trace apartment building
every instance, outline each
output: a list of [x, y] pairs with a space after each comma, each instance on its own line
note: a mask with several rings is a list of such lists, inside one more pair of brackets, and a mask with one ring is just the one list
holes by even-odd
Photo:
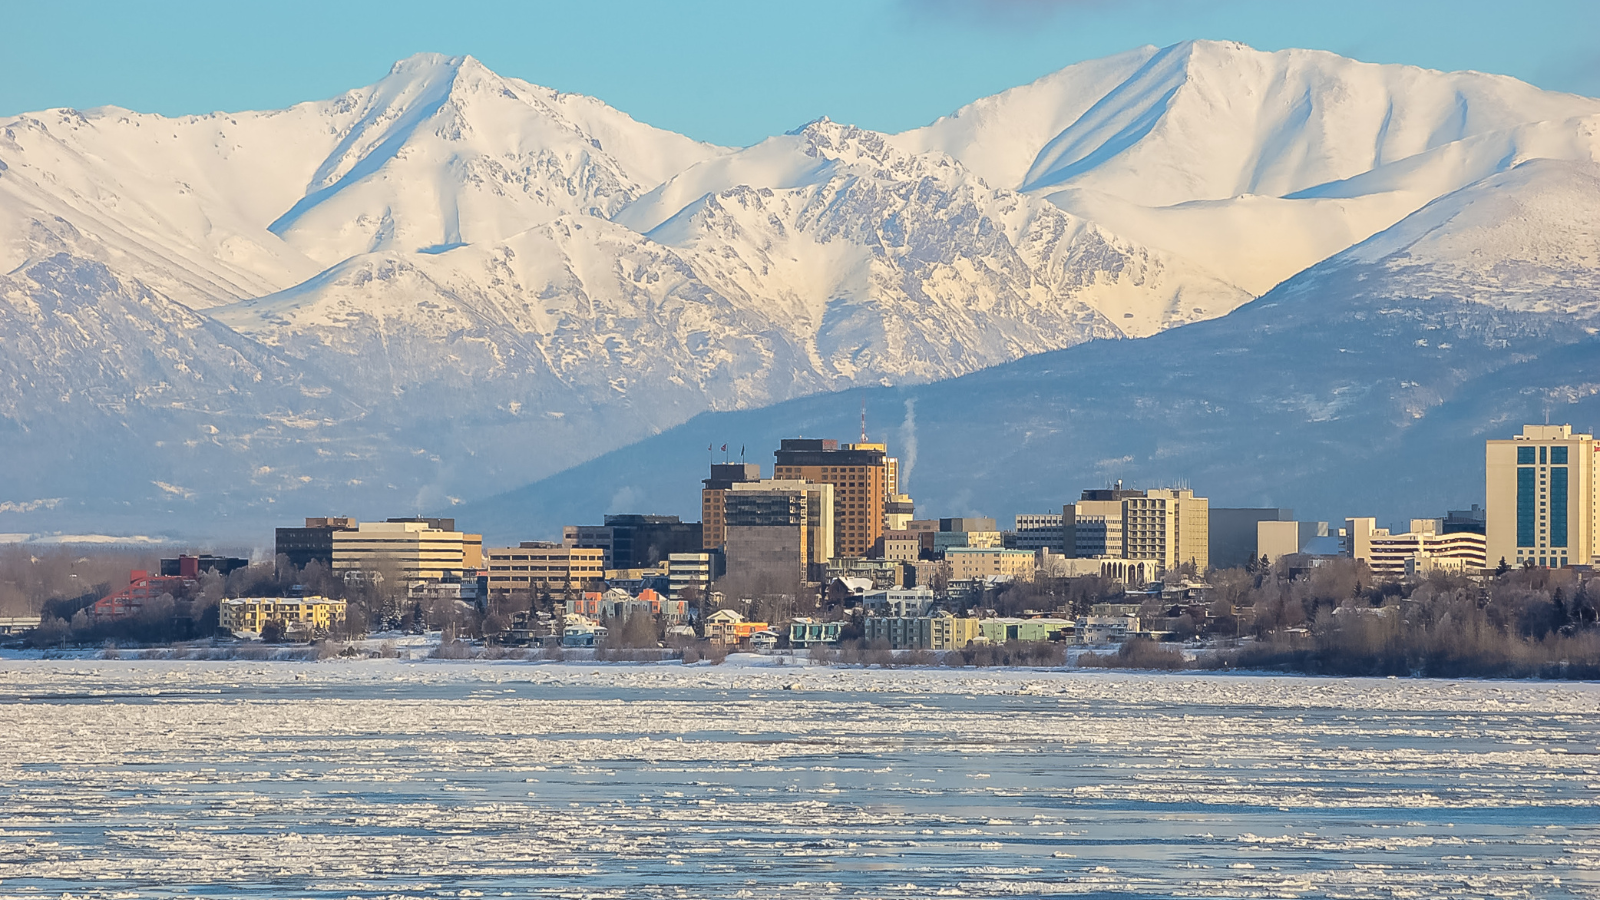
[[314, 596], [301, 598], [240, 598], [223, 600], [219, 606], [219, 627], [233, 633], [259, 633], [267, 623], [275, 621], [284, 623], [290, 632], [326, 633], [344, 624], [346, 613], [346, 601]]
[[933, 615], [913, 617], [889, 616], [868, 616], [863, 619], [864, 638], [869, 642], [885, 641], [891, 650], [950, 650], [961, 649], [980, 637], [980, 621], [975, 618], [958, 618], [948, 612], [941, 612]]

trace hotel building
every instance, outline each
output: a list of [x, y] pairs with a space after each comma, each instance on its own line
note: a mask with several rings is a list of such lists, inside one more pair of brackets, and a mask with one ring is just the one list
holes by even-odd
[[1595, 454], [1599, 448], [1590, 434], [1574, 434], [1570, 425], [1525, 425], [1521, 435], [1507, 440], [1486, 441], [1487, 559], [1491, 567], [1503, 560], [1510, 565], [1530, 563], [1539, 566], [1591, 565], [1597, 551]]

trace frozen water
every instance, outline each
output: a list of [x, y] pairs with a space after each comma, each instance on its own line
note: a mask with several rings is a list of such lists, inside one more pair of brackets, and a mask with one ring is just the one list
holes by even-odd
[[0, 662], [0, 897], [319, 896], [811, 897], [1043, 896], [1410, 897], [1600, 896], [1596, 685], [1058, 673], [1054, 672], [456, 663], [187, 663], [70, 660]]

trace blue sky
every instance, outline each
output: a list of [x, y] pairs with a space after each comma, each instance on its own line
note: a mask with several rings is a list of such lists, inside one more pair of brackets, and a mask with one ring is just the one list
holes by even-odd
[[328, 96], [377, 80], [394, 60], [423, 50], [475, 55], [496, 71], [563, 90], [593, 94], [642, 120], [718, 143], [747, 144], [821, 116], [890, 132], [920, 125], [961, 105], [1069, 64], [1146, 44], [1166, 45], [1192, 37], [1238, 40], [1263, 49], [1314, 47], [1365, 60], [1504, 73], [1553, 89], [1600, 95], [1600, 3], [1595, 0], [1525, 0], [1515, 3], [1462, 0], [1353, 0], [1341, 3], [1265, 0], [816, 0], [801, 4], [721, 0], [688, 4], [645, 0], [450, 3], [391, 0], [382, 3], [303, 0], [120, 3], [54, 0], [7, 4], [0, 55], [0, 116], [49, 107], [111, 104], [166, 114], [277, 107]]

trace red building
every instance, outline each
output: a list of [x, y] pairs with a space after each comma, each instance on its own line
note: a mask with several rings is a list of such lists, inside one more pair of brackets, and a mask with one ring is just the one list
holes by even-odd
[[152, 575], [144, 570], [132, 570], [129, 586], [96, 602], [93, 608], [94, 617], [100, 620], [121, 618], [139, 613], [149, 601], [157, 599], [166, 594], [172, 594], [193, 583], [193, 579], [174, 576]]

